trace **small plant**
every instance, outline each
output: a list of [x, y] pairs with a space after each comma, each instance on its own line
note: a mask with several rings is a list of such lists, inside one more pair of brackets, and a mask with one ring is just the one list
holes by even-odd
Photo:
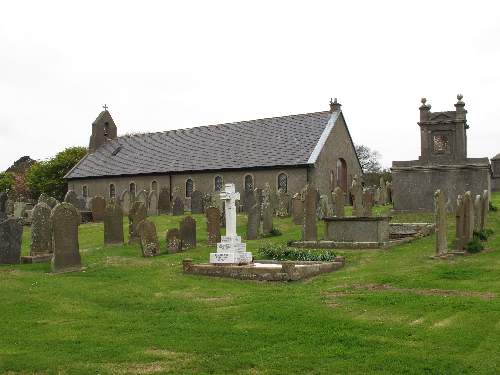
[[282, 234], [282, 233], [279, 229], [275, 228], [273, 228], [270, 232], [269, 234], [264, 234], [263, 237], [266, 238], [270, 237], [281, 236]]
[[474, 236], [472, 241], [469, 242], [466, 246], [466, 248], [467, 252], [472, 253], [477, 253], [483, 250], [485, 248], [484, 247], [480, 239], [476, 236]]
[[494, 233], [494, 231], [488, 228], [489, 229], [484, 229], [479, 231], [475, 231], [473, 232], [473, 236], [478, 238], [481, 241], [487, 241], [490, 236]]
[[267, 244], [258, 249], [259, 254], [263, 257], [281, 261], [284, 260], [307, 261], [324, 261], [326, 262], [335, 260], [336, 256], [332, 251], [328, 250], [322, 250], [324, 251], [305, 249], [291, 248], [284, 245]]
[[493, 202], [489, 202], [489, 210], [495, 212], [499, 209], [491, 203]]

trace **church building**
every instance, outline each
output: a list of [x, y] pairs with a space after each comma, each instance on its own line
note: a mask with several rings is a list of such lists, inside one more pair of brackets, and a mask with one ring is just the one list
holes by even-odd
[[362, 171], [340, 104], [336, 100], [330, 102], [330, 109], [326, 111], [277, 117], [144, 134], [117, 136], [117, 127], [106, 107], [94, 121], [87, 155], [65, 176], [69, 188], [85, 198], [101, 196], [107, 199], [120, 197], [127, 190], [132, 197], [144, 190], [150, 192], [166, 188], [172, 196], [183, 197], [188, 208], [191, 194], [195, 190], [205, 193], [215, 193], [220, 191], [226, 183], [234, 183], [238, 192], [264, 187], [267, 182], [276, 190], [281, 190], [292, 195], [302, 190], [310, 182], [323, 194], [329, 193], [338, 185], [347, 193], [354, 175], [362, 175]]

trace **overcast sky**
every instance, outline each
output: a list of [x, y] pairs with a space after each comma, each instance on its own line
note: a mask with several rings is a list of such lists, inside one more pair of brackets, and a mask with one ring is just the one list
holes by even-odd
[[4, 170], [21, 156], [28, 155], [38, 160], [50, 157], [68, 146], [88, 145], [92, 122], [107, 103], [120, 133], [157, 131], [275, 116], [327, 110], [330, 97], [338, 97], [355, 143], [379, 150], [385, 167], [393, 160], [412, 160], [419, 156], [418, 108], [424, 95], [434, 110], [453, 110], [457, 93], [463, 93], [469, 120], [468, 143], [470, 157], [491, 157], [500, 152], [500, 4], [496, 1], [336, 1], [115, 1], [16, 1], [2, 2], [0, 14], [0, 170]]

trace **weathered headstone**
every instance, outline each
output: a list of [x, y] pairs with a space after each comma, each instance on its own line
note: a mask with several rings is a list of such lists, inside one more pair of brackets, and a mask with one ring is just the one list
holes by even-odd
[[122, 245], [124, 242], [123, 219], [123, 211], [119, 203], [112, 199], [106, 206], [104, 217], [104, 244], [109, 246], [110, 245]]
[[45, 203], [52, 209], [59, 203], [55, 198], [51, 197], [45, 193], [41, 193], [38, 199], [38, 202], [43, 202]]
[[486, 229], [489, 209], [489, 197], [488, 190], [484, 190], [483, 193], [482, 198], [483, 196], [482, 203], [482, 208], [481, 213], [482, 217], [481, 224], [482, 225], [481, 229]]
[[482, 222], [481, 224], [482, 218], [482, 210], [483, 206], [482, 199], [482, 195], [477, 194], [474, 200], [474, 230], [476, 231], [480, 231], [482, 227]]
[[23, 228], [22, 222], [18, 219], [10, 218], [0, 222], [0, 264], [19, 264], [21, 256], [21, 247]]
[[135, 244], [140, 242], [140, 234], [138, 230], [138, 227], [141, 222], [147, 218], [147, 211], [144, 203], [140, 202], [134, 202], [128, 216], [129, 218], [129, 244]]
[[435, 203], [435, 213], [436, 235], [436, 253], [438, 256], [446, 253], [448, 245], [447, 244], [447, 219], [446, 202], [446, 198], [441, 190], [437, 190], [434, 195]]
[[207, 241], [209, 245], [215, 245], [221, 241], [220, 220], [220, 212], [219, 208], [215, 207], [210, 207], [206, 209], [207, 227]]
[[197, 190], [196, 190], [192, 192], [191, 197], [191, 213], [194, 214], [199, 214], [203, 213], [203, 197], [201, 192]]
[[128, 215], [131, 207], [131, 199], [130, 192], [127, 190], [126, 190], [121, 194], [120, 201], [123, 212], [124, 215]]
[[68, 272], [81, 270], [81, 257], [79, 252], [78, 229], [80, 221], [80, 216], [76, 208], [71, 204], [64, 202], [55, 206], [51, 213], [51, 219], [53, 242], [53, 248], [54, 254], [52, 260], [52, 271], [56, 273], [61, 272]]
[[388, 204], [392, 204], [393, 203], [392, 198], [392, 182], [388, 181], [386, 183], [386, 199]]
[[304, 195], [304, 208], [303, 231], [303, 241], [317, 241], [316, 211], [317, 201], [317, 192], [313, 185], [307, 184]]
[[162, 188], [159, 194], [158, 201], [158, 208], [159, 214], [170, 214], [171, 210], [171, 204], [170, 191], [166, 188]]
[[146, 206], [144, 207], [148, 207], [148, 192], [145, 190], [141, 190], [137, 195], [134, 200], [136, 202], [141, 202]]
[[374, 201], [376, 204], [380, 204], [380, 198], [381, 188], [379, 187], [378, 186], [375, 190], [374, 197]]
[[[249, 199], [255, 203], [248, 209], [247, 216], [247, 239], [250, 240], [258, 239], [261, 234], [261, 220], [259, 202], [256, 196], [257, 192], [257, 188], [254, 191], [254, 197]], [[249, 197], [249, 195], [246, 196]]]
[[293, 195], [292, 202], [292, 219], [294, 224], [297, 225], [301, 225], [303, 224], [304, 212], [304, 202], [301, 196], [301, 194], [297, 193]]
[[182, 244], [182, 249], [185, 250], [189, 249], [196, 248], [196, 223], [195, 219], [190, 216], [186, 216], [180, 223], [180, 233]]
[[92, 212], [92, 217], [94, 222], [98, 222], [103, 221], [104, 217], [104, 212], [106, 208], [106, 202], [104, 198], [100, 196], [96, 196], [91, 199], [90, 203], [90, 207]]
[[279, 189], [278, 194], [278, 201], [277, 216], [280, 217], [286, 217], [290, 216], [290, 194], [287, 193]]
[[53, 252], [52, 241], [51, 212], [50, 208], [45, 202], [40, 202], [34, 207], [32, 215], [31, 236], [30, 251], [30, 255], [34, 256], [51, 253]]
[[145, 219], [138, 224], [138, 230], [140, 237], [140, 242], [142, 254], [143, 257], [152, 257], [160, 254], [160, 247], [159, 243], [155, 224], [147, 219]]
[[154, 216], [158, 215], [158, 196], [156, 191], [152, 191], [149, 193], [148, 200], [148, 216]]
[[69, 189], [64, 198], [64, 202], [69, 203], [73, 205], [78, 209], [80, 209], [79, 207], [80, 203], [78, 199], [78, 197], [75, 191]]
[[245, 190], [243, 194], [243, 211], [248, 214], [252, 206], [253, 207], [255, 204], [255, 194], [253, 189], [251, 190]]
[[382, 205], [388, 204], [387, 203], [387, 190], [386, 183], [383, 177], [380, 177], [380, 181], [379, 183], [380, 189], [379, 204]]
[[334, 212], [335, 216], [340, 217], [344, 217], [345, 215], [345, 199], [343, 190], [339, 187], [337, 186], [334, 190], [332, 194], [333, 194], [334, 207]]
[[317, 209], [317, 217], [319, 220], [332, 215], [328, 215], [331, 213], [331, 209], [329, 206], [328, 196], [326, 195], [321, 195], [319, 205]]
[[15, 202], [14, 205], [14, 218], [18, 219], [23, 218], [27, 209], [27, 203], [25, 202]]
[[362, 216], [363, 212], [362, 197], [363, 193], [363, 189], [360, 181], [357, 175], [355, 175], [352, 182], [351, 189], [351, 194], [353, 201], [353, 206], [352, 215], [357, 217]]
[[464, 221], [465, 217], [464, 210], [464, 206], [463, 195], [457, 195], [457, 201], [455, 214], [456, 222], [456, 246], [458, 251], [464, 250], [465, 245], [464, 242]]
[[373, 202], [373, 193], [372, 191], [368, 189], [364, 189], [363, 192], [362, 201], [363, 209], [362, 216], [366, 217], [370, 217], [372, 216]]
[[264, 236], [270, 235], [273, 229], [273, 209], [271, 204], [270, 189], [264, 189], [263, 195], [262, 212], [262, 231]]
[[176, 197], [173, 202], [172, 211], [172, 215], [175, 216], [180, 216], [184, 214], [184, 204], [183, 200], [179, 197]]
[[465, 245], [469, 243], [473, 238], [474, 224], [474, 204], [472, 195], [470, 191], [467, 191], [464, 195], [464, 211], [465, 215], [464, 226], [464, 234], [465, 236], [464, 241]]
[[175, 228], [174, 228], [167, 230], [166, 239], [167, 249], [169, 253], [176, 253], [181, 251], [182, 249], [182, 244], [179, 229]]

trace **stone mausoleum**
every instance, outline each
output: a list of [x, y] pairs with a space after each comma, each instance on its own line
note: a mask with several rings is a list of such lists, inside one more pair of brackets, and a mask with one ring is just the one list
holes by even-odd
[[186, 207], [190, 207], [190, 196], [195, 189], [203, 193], [219, 194], [226, 183], [233, 183], [237, 191], [247, 191], [257, 188], [264, 188], [267, 182], [272, 188], [291, 194], [300, 192], [307, 183], [312, 183], [324, 195], [339, 185], [346, 193], [354, 175], [362, 175], [362, 170], [340, 105], [336, 100], [330, 102], [330, 108], [326, 111], [191, 128], [161, 132], [121, 136], [117, 137], [117, 127], [106, 107], [93, 122], [88, 154], [67, 174], [68, 188], [85, 198], [100, 196], [107, 198], [120, 198], [126, 190], [133, 196], [144, 190], [158, 192], [163, 188], [168, 189], [172, 196], [178, 196], [184, 199]]
[[447, 210], [452, 211], [456, 205], [457, 195], [470, 191], [473, 195], [482, 194], [484, 190], [490, 191], [490, 166], [488, 158], [467, 158], [467, 131], [469, 127], [467, 123], [465, 104], [462, 100], [462, 95], [457, 95], [458, 101], [455, 105], [455, 111], [431, 112], [431, 107], [423, 97], [420, 109], [420, 120], [418, 124], [420, 128], [421, 154], [418, 160], [408, 161], [394, 161], [392, 165], [392, 196], [395, 212], [434, 211], [434, 193], [438, 188], [445, 193]]

